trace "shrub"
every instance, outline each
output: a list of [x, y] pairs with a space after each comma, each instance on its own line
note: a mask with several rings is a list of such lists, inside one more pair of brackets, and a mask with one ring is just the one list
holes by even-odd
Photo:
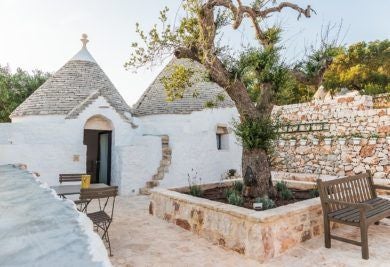
[[235, 175], [237, 171], [236, 169], [229, 169], [228, 172], [229, 177], [235, 176]]
[[279, 192], [280, 196], [283, 200], [289, 200], [293, 198], [293, 194], [291, 190], [287, 187], [287, 183], [284, 181], [280, 181], [282, 182], [277, 182], [276, 187], [277, 191]]
[[203, 195], [203, 191], [201, 187], [202, 186], [196, 185], [190, 185], [189, 187], [189, 191], [190, 195], [198, 197], [201, 197]]
[[236, 192], [241, 193], [242, 193], [243, 189], [243, 182], [241, 181], [236, 181], [234, 182], [233, 183], [233, 188]]
[[229, 204], [237, 206], [242, 206], [244, 201], [243, 202], [243, 198], [240, 193], [239, 193], [235, 191], [233, 191], [227, 198]]
[[314, 198], [319, 196], [319, 190], [315, 188], [315, 189], [310, 190], [309, 193], [309, 194], [311, 198]]
[[287, 184], [285, 181], [280, 181], [276, 183], [276, 188], [278, 192], [281, 192], [288, 189]]
[[201, 177], [198, 177], [198, 175], [196, 171], [193, 170], [195, 169], [191, 169], [191, 176], [189, 172], [187, 175], [187, 176], [189, 187], [189, 194], [193, 196], [199, 197], [203, 195], [203, 191], [201, 187], [202, 179]]
[[224, 194], [226, 198], [230, 197], [228, 196], [235, 192], [234, 188], [227, 188], [224, 190]]
[[255, 201], [255, 203], [262, 203], [262, 209], [265, 210], [273, 208], [277, 207], [276, 206], [275, 202], [271, 199], [267, 198], [256, 198]]
[[282, 198], [284, 200], [289, 200], [293, 198], [293, 194], [291, 190], [289, 189], [287, 189], [280, 192], [281, 199]]

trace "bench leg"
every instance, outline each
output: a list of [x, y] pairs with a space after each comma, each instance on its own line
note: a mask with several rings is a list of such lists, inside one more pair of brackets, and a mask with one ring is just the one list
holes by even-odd
[[365, 259], [369, 259], [368, 239], [368, 226], [364, 225], [366, 224], [362, 224], [360, 225], [361, 235], [362, 253], [362, 258]]
[[331, 248], [331, 244], [330, 229], [330, 222], [324, 215], [324, 230], [325, 246], [327, 248]]

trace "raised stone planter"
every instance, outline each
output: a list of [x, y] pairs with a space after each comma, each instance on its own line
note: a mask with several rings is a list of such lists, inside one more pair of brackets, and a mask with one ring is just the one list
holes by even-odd
[[[323, 230], [321, 205], [319, 197], [264, 211], [257, 211], [192, 196], [168, 189], [157, 188], [152, 190], [149, 212], [153, 215], [193, 232], [207, 239], [216, 244], [235, 251], [246, 256], [263, 262], [279, 255], [300, 243], [322, 234]], [[206, 185], [207, 188], [221, 186], [221, 183]], [[177, 190], [184, 191], [185, 187]]]

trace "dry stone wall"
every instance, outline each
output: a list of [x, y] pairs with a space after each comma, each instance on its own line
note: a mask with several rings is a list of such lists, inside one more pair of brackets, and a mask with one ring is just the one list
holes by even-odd
[[275, 144], [274, 167], [275, 171], [281, 171], [301, 173], [311, 173], [331, 175], [351, 175], [370, 170], [376, 178], [390, 178], [390, 108], [374, 108], [373, 97], [357, 95], [340, 97], [325, 101], [315, 101], [307, 103], [275, 107], [273, 111], [274, 116], [291, 125], [288, 129], [284, 128], [284, 132]]

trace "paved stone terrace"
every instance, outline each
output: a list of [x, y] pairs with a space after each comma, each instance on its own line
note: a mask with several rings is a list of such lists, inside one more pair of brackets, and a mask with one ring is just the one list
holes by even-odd
[[[244, 257], [237, 253], [212, 244], [206, 240], [199, 237], [190, 232], [152, 216], [148, 214], [149, 200], [147, 196], [138, 196], [136, 197], [119, 197], [116, 202], [114, 221], [111, 227], [110, 237], [114, 256], [110, 258], [114, 266], [133, 266], [137, 267], [150, 266], [178, 266], [182, 267], [197, 266], [208, 266], [212, 267], [221, 266], [243, 266], [247, 267], [254, 266], [330, 266], [334, 267], [339, 266], [390, 266], [390, 220], [384, 219], [379, 226], [372, 225], [369, 230], [370, 260], [366, 261], [361, 259], [360, 247], [332, 240], [332, 249], [324, 249], [322, 237], [310, 240], [289, 251], [285, 254], [263, 265], [253, 260]], [[342, 227], [335, 232], [359, 239], [359, 229], [350, 227]]]

